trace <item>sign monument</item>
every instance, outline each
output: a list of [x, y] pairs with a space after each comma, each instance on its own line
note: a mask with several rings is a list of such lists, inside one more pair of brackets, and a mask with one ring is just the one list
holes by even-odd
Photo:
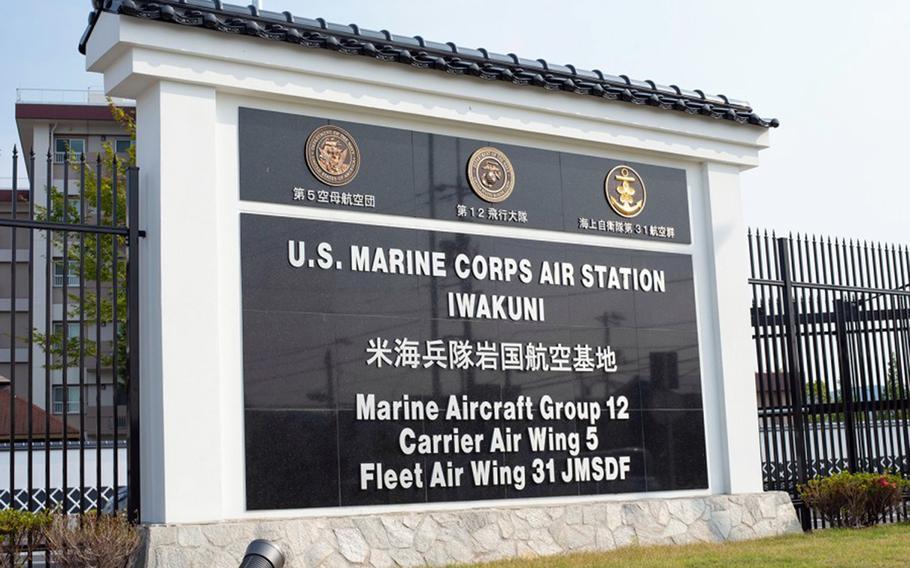
[[[286, 550], [293, 565], [438, 564], [655, 542], [678, 542], [776, 534], [799, 529], [786, 495], [762, 492], [751, 356], [739, 172], [755, 166], [773, 125], [741, 101], [517, 57], [202, 0], [116, 0], [98, 4], [82, 42], [89, 69], [103, 73], [108, 93], [137, 100], [137, 149], [146, 237], [142, 242], [142, 517], [149, 526], [149, 565], [231, 565], [251, 538], [270, 537]], [[197, 531], [227, 546], [185, 546]]]

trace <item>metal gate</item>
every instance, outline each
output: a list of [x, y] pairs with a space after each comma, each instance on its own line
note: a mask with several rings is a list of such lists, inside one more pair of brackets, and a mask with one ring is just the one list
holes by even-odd
[[[850, 471], [910, 473], [910, 448], [908, 370], [910, 363], [910, 256], [906, 247], [803, 236], [785, 237], [750, 231], [748, 238], [751, 260], [752, 320], [764, 485], [766, 490], [782, 490], [791, 493], [805, 528], [823, 526], [823, 522], [810, 514], [798, 497], [797, 485], [815, 476]], [[906, 517], [906, 497], [904, 508], [896, 517]]]
[[[36, 511], [53, 509], [71, 513], [126, 510], [132, 520], [139, 519], [138, 310], [138, 170], [108, 148], [91, 161], [66, 151], [37, 161], [33, 152], [26, 156], [28, 180], [26, 188], [18, 179], [18, 155], [13, 148], [12, 187], [0, 202], [0, 280], [0, 328], [0, 373], [6, 380], [0, 381], [0, 507]], [[47, 187], [35, 187], [35, 167], [46, 167]]]

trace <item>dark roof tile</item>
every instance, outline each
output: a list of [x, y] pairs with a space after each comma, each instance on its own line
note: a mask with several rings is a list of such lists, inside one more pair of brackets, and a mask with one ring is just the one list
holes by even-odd
[[[239, 16], [249, 16], [250, 14], [248, 7], [222, 3], [221, 7], [216, 9], [230, 15]], [[148, 3], [141, 0], [135, 0], [132, 4], [136, 4], [139, 9], [143, 9], [143, 5], [148, 4]], [[115, 8], [116, 0], [112, 4], [111, 9]], [[159, 4], [164, 5], [164, 2], [157, 2], [153, 4]], [[151, 8], [151, 6], [146, 6], [145, 9]]]
[[453, 48], [458, 55], [462, 57], [467, 57], [478, 60], [487, 60], [486, 54], [480, 50], [476, 49], [468, 48], [452, 44]]
[[674, 97], [678, 95], [677, 91], [673, 87], [665, 85], [655, 83], [654, 87], [660, 94], [668, 96]]
[[355, 33], [350, 25], [342, 25], [326, 22], [325, 29], [330, 32], [337, 32], [335, 33], [354, 35]]
[[548, 71], [555, 73], [561, 73], [567, 75], [575, 75], [574, 70], [566, 66], [562, 65], [549, 63], [548, 66]]
[[304, 47], [330, 49], [344, 54], [367, 56], [383, 61], [398, 62], [421, 68], [474, 76], [487, 80], [503, 80], [518, 85], [531, 85], [554, 91], [563, 91], [694, 114], [762, 127], [778, 127], [778, 119], [763, 119], [746, 102], [719, 95], [706, 95], [702, 90], [684, 90], [674, 85], [664, 86], [649, 80], [633, 80], [625, 75], [612, 76], [597, 70], [587, 71], [568, 65], [553, 64], [541, 59], [528, 59], [488, 52], [484, 48], [473, 49], [460, 47], [455, 44], [427, 41], [422, 38], [393, 35], [385, 30], [377, 31], [361, 29], [354, 24], [344, 25], [329, 23], [322, 18], [312, 19], [297, 17], [289, 12], [260, 11], [255, 8], [226, 4], [218, 0], [97, 0], [78, 48], [82, 53], [101, 11], [142, 18], [297, 44]]
[[546, 68], [542, 62], [542, 60], [537, 60], [522, 58], [514, 54], [510, 54], [516, 62], [518, 66], [528, 71], [536, 72], [540, 72], [546, 70]]
[[424, 41], [424, 47], [436, 51], [448, 53], [454, 53], [452, 46], [444, 43], [435, 42], [431, 41]]
[[422, 47], [419, 42], [417, 38], [405, 36], [390, 34], [391, 42], [398, 44], [401, 46], [411, 48], [417, 48]]
[[500, 65], [511, 65], [515, 63], [512, 57], [508, 55], [492, 52], [490, 52], [482, 48], [477, 49], [486, 54], [486, 58], [491, 62]]
[[294, 16], [293, 20], [293, 24], [310, 29], [319, 27], [321, 25], [317, 20], [303, 17]]
[[285, 20], [285, 17], [283, 13], [274, 12], [265, 10], [261, 10], [259, 13], [262, 18], [270, 20], [279, 21]]
[[575, 75], [584, 80], [589, 81], [598, 81], [602, 78], [598, 74], [593, 71], [588, 70], [584, 69], [575, 69]]
[[387, 39], [385, 34], [379, 31], [371, 30], [363, 28], [358, 28], [360, 36], [366, 40], [377, 41], [384, 41]]

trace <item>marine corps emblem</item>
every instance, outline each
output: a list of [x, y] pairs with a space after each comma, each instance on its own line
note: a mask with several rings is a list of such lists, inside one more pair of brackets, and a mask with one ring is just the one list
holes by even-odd
[[322, 182], [331, 186], [342, 186], [352, 181], [358, 172], [360, 164], [359, 150], [352, 136], [346, 131], [336, 126], [327, 125], [318, 128], [311, 133], [307, 140], [305, 152], [306, 162], [313, 175]]
[[645, 186], [639, 174], [633, 169], [626, 165], [619, 165], [610, 170], [605, 179], [605, 196], [612, 209], [621, 216], [627, 218], [634, 218], [644, 210], [647, 195]]
[[515, 181], [515, 176], [513, 167], [507, 156], [498, 149], [491, 147], [482, 147], [475, 151], [470, 157], [467, 168], [468, 179], [472, 189], [481, 199], [491, 203], [498, 203], [504, 201], [513, 192]]

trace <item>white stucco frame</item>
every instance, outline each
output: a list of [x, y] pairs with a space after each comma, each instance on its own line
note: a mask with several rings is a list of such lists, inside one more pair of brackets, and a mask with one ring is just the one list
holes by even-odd
[[[746, 239], [742, 217], [739, 172], [758, 165], [758, 152], [769, 143], [766, 129], [649, 108], [460, 77], [334, 53], [102, 13], [87, 45], [87, 69], [102, 73], [109, 95], [136, 99], [137, 108], [142, 227], [148, 235], [141, 243], [141, 400], [142, 519], [148, 522], [189, 523], [241, 518], [349, 514], [367, 509], [349, 508], [246, 512], [244, 495], [239, 233], [240, 212], [475, 233], [600, 246], [692, 253], [694, 265], [710, 483], [708, 491], [672, 492], [672, 496], [756, 492], [762, 491], [752, 349], [749, 336]], [[249, 202], [238, 199], [237, 112], [239, 105], [333, 118], [679, 167], [687, 170], [693, 245], [636, 241], [616, 238]], [[495, 502], [369, 507], [370, 512], [491, 506]], [[614, 496], [550, 498], [549, 503], [613, 499]], [[669, 496], [650, 493], [615, 495], [617, 499]]]

